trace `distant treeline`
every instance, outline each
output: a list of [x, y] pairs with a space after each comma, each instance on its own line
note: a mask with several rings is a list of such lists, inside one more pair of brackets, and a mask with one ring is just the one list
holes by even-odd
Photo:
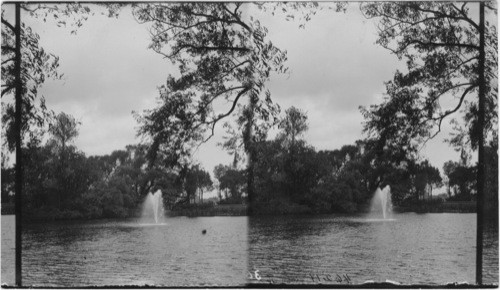
[[[433, 189], [446, 185], [447, 194], [444, 198], [451, 201], [474, 201], [476, 193], [476, 166], [470, 165], [469, 157], [464, 150], [459, 162], [449, 161], [445, 163], [443, 169], [445, 176], [441, 176], [439, 170], [431, 165], [427, 160], [421, 160], [416, 156], [409, 155], [403, 150], [394, 152], [380, 145], [379, 140], [360, 140], [336, 150], [322, 150], [318, 151], [299, 138], [307, 129], [307, 115], [293, 107], [287, 111], [287, 115], [280, 125], [281, 131], [274, 140], [269, 140], [257, 143], [256, 147], [257, 157], [254, 166], [254, 182], [255, 194], [252, 198], [251, 210], [253, 214], [297, 213], [345, 213], [364, 212], [368, 210], [370, 202], [377, 187], [391, 186], [392, 200], [393, 204], [411, 210], [417, 210], [424, 205], [433, 203]], [[487, 199], [488, 210], [497, 216], [498, 198], [498, 147], [496, 139], [486, 148], [487, 160]]]
[[[29, 219], [42, 219], [119, 218], [136, 216], [140, 215], [141, 205], [149, 192], [162, 190], [165, 208], [172, 209], [183, 204], [198, 203], [203, 199], [203, 191], [212, 188], [212, 181], [208, 173], [195, 164], [172, 165], [166, 157], [158, 156], [154, 164], [147, 157], [148, 147], [144, 145], [129, 145], [123, 150], [117, 150], [108, 155], [94, 156], [88, 157], [71, 143], [78, 134], [76, 120], [68, 114], [60, 113], [49, 128], [50, 138], [44, 145], [39, 138], [32, 138], [23, 149], [23, 216]], [[14, 166], [8, 167], [5, 155], [2, 156], [1, 183], [2, 204], [12, 204], [14, 199], [15, 175]], [[223, 200], [223, 202], [232, 203], [238, 198]]]
[[[445, 176], [441, 177], [438, 169], [434, 167], [426, 160], [420, 162], [410, 159], [399, 161], [386, 152], [378, 153], [375, 144], [367, 140], [358, 141], [353, 145], [347, 145], [338, 150], [329, 150], [316, 151], [304, 141], [286, 142], [280, 139], [259, 143], [258, 157], [255, 166], [255, 196], [252, 200], [252, 212], [257, 214], [262, 213], [292, 213], [296, 212], [313, 213], [326, 213], [337, 212], [350, 213], [367, 211], [375, 189], [390, 184], [393, 204], [414, 211], [445, 201], [475, 201], [476, 166], [469, 166], [465, 159], [458, 162], [446, 162], [444, 168]], [[490, 212], [495, 212], [498, 205], [498, 153], [489, 146], [486, 151], [488, 155], [487, 207]], [[444, 185], [447, 189], [447, 195], [437, 199], [433, 194], [433, 189]]]
[[[51, 137], [43, 146], [40, 141], [30, 142], [23, 149], [24, 174], [23, 195], [23, 208], [25, 218], [33, 219], [121, 218], [139, 216], [143, 199], [150, 192], [162, 190], [165, 208], [175, 215], [217, 215], [319, 213], [351, 213], [367, 211], [373, 194], [377, 187], [391, 186], [392, 201], [395, 206], [411, 210], [418, 210], [436, 203], [432, 198], [432, 189], [445, 185], [447, 189], [446, 199], [452, 201], [475, 201], [476, 167], [469, 164], [468, 157], [463, 151], [461, 160], [457, 162], [449, 161], [443, 166], [444, 177], [428, 161], [395, 154], [379, 146], [375, 140], [361, 140], [336, 150], [316, 150], [301, 138], [307, 127], [305, 114], [292, 106], [280, 125], [280, 131], [274, 139], [255, 142], [256, 157], [251, 167], [243, 169], [238, 168], [239, 157], [236, 149], [234, 162], [229, 165], [219, 165], [214, 168], [215, 181], [211, 179], [210, 174], [195, 164], [172, 162], [169, 156], [157, 156], [155, 162], [151, 162], [147, 145], [129, 145], [123, 150], [117, 150], [108, 155], [88, 157], [70, 143], [77, 135], [77, 122], [70, 116], [61, 113], [50, 131]], [[495, 217], [498, 211], [498, 154], [495, 142], [486, 148], [487, 158], [487, 210]], [[14, 169], [2, 163], [2, 204], [13, 202], [14, 180]], [[204, 203], [203, 193], [216, 188], [218, 193], [217, 206], [213, 202]], [[252, 172], [253, 195], [248, 197], [249, 168]], [[248, 212], [246, 206], [219, 206], [224, 204], [241, 205], [249, 201], [250, 205]]]

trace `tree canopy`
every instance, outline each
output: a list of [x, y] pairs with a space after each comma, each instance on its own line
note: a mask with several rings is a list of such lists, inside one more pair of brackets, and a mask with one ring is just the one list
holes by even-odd
[[[159, 88], [159, 107], [137, 115], [140, 125], [139, 134], [151, 139], [151, 156], [153, 160], [156, 152], [161, 151], [180, 156], [188, 155], [190, 145], [205, 141], [212, 137], [217, 123], [237, 111], [248, 131], [257, 136], [262, 130], [263, 126], [257, 126], [254, 120], [260, 120], [265, 123], [271, 120], [278, 112], [278, 108], [272, 101], [269, 92], [265, 90], [264, 86], [272, 71], [285, 72], [286, 52], [275, 47], [272, 42], [266, 39], [267, 29], [250, 15], [251, 3], [171, 3], [167, 4], [140, 4], [134, 10], [134, 15], [140, 23], [151, 23], [151, 37], [150, 48], [162, 55], [178, 67], [180, 76], [169, 75], [166, 84]], [[248, 103], [243, 103], [242, 98], [248, 98]]]
[[[479, 40], [480, 30], [478, 18], [475, 14], [477, 3], [397, 2], [393, 3], [361, 3], [361, 10], [367, 18], [377, 19], [379, 33], [377, 43], [388, 49], [398, 57], [406, 61], [407, 72], [396, 71], [393, 80], [386, 83], [387, 95], [382, 104], [373, 105], [369, 108], [360, 108], [366, 120], [365, 130], [369, 135], [382, 141], [395, 149], [401, 149], [414, 152], [420, 144], [437, 135], [441, 130], [443, 122], [458, 112], [462, 111], [463, 125], [450, 140], [452, 144], [461, 147], [466, 144], [473, 149], [477, 147], [478, 90], [479, 84], [478, 74], [480, 49]], [[498, 126], [497, 105], [497, 35], [496, 24], [486, 21], [485, 30], [485, 43], [486, 113], [485, 132], [489, 132], [489, 139]], [[496, 13], [496, 7], [492, 4], [486, 6], [491, 13]]]
[[[54, 114], [46, 107], [44, 97], [38, 94], [38, 90], [45, 81], [50, 78], [59, 79], [64, 75], [58, 71], [59, 63], [59, 57], [45, 50], [40, 44], [40, 36], [22, 21], [20, 30], [21, 38], [21, 49], [22, 117], [21, 132], [25, 142], [29, 140], [39, 139], [44, 129], [45, 121], [51, 118]], [[15, 129], [14, 122], [15, 110], [14, 103], [15, 79], [15, 53], [16, 49], [15, 36], [16, 29], [15, 24], [11, 21], [14, 5], [2, 5], [2, 12], [1, 16], [2, 28], [1, 36], [2, 40], [2, 64], [1, 68], [2, 88], [1, 92], [2, 102], [2, 135], [9, 151], [13, 151], [15, 146]], [[76, 33], [77, 29], [81, 26], [91, 12], [88, 7], [79, 3], [72, 3], [63, 5], [39, 4], [20, 4], [24, 15], [46, 21], [55, 21], [57, 26], [67, 26], [72, 27], [72, 33]]]

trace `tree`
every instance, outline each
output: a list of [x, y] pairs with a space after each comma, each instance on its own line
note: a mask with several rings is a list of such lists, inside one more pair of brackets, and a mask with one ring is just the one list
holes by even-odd
[[302, 111], [293, 106], [285, 110], [285, 116], [279, 123], [279, 127], [282, 131], [278, 138], [289, 144], [289, 147], [293, 148], [298, 137], [305, 133], [308, 129], [307, 119], [307, 115]]
[[[385, 131], [380, 128], [376, 129], [382, 122], [392, 120], [407, 120], [407, 125], [396, 121], [386, 135], [394, 137], [396, 132], [400, 140], [410, 146], [409, 141], [419, 137], [424, 141], [435, 136], [440, 132], [442, 123], [445, 119], [461, 109], [465, 112], [464, 120], [469, 132], [469, 143], [473, 148], [477, 148], [477, 113], [478, 99], [473, 97], [478, 91], [480, 69], [480, 27], [476, 17], [470, 15], [470, 3], [464, 3], [458, 7], [456, 3], [410, 2], [406, 3], [363, 3], [360, 10], [369, 18], [379, 18], [379, 36], [377, 43], [388, 49], [401, 59], [406, 58], [408, 72], [396, 72], [393, 80], [387, 83], [387, 93], [389, 97], [380, 105], [373, 106], [368, 110], [363, 110], [369, 120], [366, 129], [374, 129], [382, 135]], [[487, 22], [485, 30], [486, 46], [484, 50], [486, 57], [485, 77], [487, 104], [485, 131], [490, 133], [497, 125], [496, 107], [497, 99], [496, 87], [497, 71], [497, 48], [496, 26]], [[456, 97], [456, 103], [446, 110], [444, 105], [452, 97]], [[488, 9], [493, 12], [497, 9], [487, 4]]]
[[426, 190], [430, 194], [432, 194], [432, 188], [441, 186], [442, 179], [440, 175], [439, 170], [431, 165], [428, 160], [424, 160], [424, 161], [416, 165], [414, 171], [414, 175], [415, 192], [419, 200], [425, 198]]
[[[255, 161], [253, 143], [270, 126], [266, 125], [278, 114], [278, 108], [271, 100], [270, 92], [265, 90], [264, 86], [272, 71], [285, 72], [286, 52], [279, 49], [266, 39], [267, 29], [261, 25], [259, 21], [244, 11], [252, 5], [248, 3], [171, 3], [167, 4], [139, 4], [134, 9], [134, 14], [139, 23], [151, 23], [152, 40], [150, 46], [154, 51], [164, 56], [179, 67], [180, 77], [169, 76], [166, 85], [160, 86], [160, 104], [157, 108], [145, 111], [142, 115], [136, 115], [140, 124], [139, 134], [148, 138], [151, 144], [150, 158], [154, 159], [156, 152], [180, 156], [173, 161], [180, 160], [182, 156], [188, 156], [190, 146], [206, 141], [213, 136], [216, 124], [220, 121], [238, 112], [240, 129], [243, 133], [245, 151], [249, 154], [248, 183], [251, 190], [253, 172], [252, 165]], [[227, 104], [223, 111], [215, 111], [215, 104]], [[248, 99], [247, 105], [242, 102], [244, 98]]]
[[[90, 156], [89, 160], [92, 164], [94, 179], [100, 181], [91, 187], [101, 187], [118, 192], [122, 195], [125, 202], [123, 205], [127, 210], [131, 210], [141, 202], [142, 202], [148, 193], [161, 190], [164, 202], [167, 207], [172, 206], [182, 194], [182, 178], [179, 173], [177, 168], [168, 168], [161, 165], [165, 160], [159, 159], [156, 165], [150, 166], [146, 155], [148, 150], [147, 146], [143, 145], [127, 145], [125, 150], [115, 150], [111, 154], [102, 156]], [[122, 210], [113, 210], [113, 212], [125, 214]]]
[[[36, 88], [44, 81], [46, 74], [53, 75], [57, 66], [57, 59], [53, 59], [38, 46], [38, 37], [21, 22], [21, 7], [29, 11], [32, 16], [36, 14], [35, 10], [45, 10], [45, 15], [59, 11], [58, 9], [42, 9], [41, 4], [34, 10], [28, 10], [29, 4], [17, 3], [13, 5], [2, 5], [1, 21], [2, 25], [2, 67], [1, 71], [2, 83], [2, 134], [5, 138], [8, 149], [12, 152], [15, 144], [16, 156], [15, 180], [16, 188], [16, 244], [16, 284], [22, 287], [21, 270], [21, 246], [22, 199], [22, 186], [23, 182], [22, 171], [22, 143], [23, 137], [33, 122], [39, 126], [43, 125], [46, 109], [43, 99], [41, 99], [39, 110], [35, 109], [34, 101], [37, 96]], [[15, 6], [15, 25], [8, 21], [5, 16], [5, 8]], [[15, 105], [9, 104], [3, 100], [3, 96], [15, 92]], [[72, 12], [78, 12], [78, 9], [69, 9], [64, 12], [69, 16]], [[83, 7], [79, 4], [69, 4], [65, 7]], [[33, 138], [36, 134], [31, 129], [29, 137]]]
[[[59, 63], [59, 58], [45, 50], [40, 44], [40, 36], [24, 23], [20, 21], [20, 63], [21, 69], [22, 123], [21, 129], [25, 144], [28, 139], [40, 138], [45, 121], [51, 117], [52, 113], [46, 108], [44, 97], [38, 94], [38, 90], [47, 78], [59, 79], [63, 75], [58, 71]], [[14, 124], [15, 110], [14, 102], [12, 101], [15, 91], [16, 62], [15, 53], [17, 46], [15, 42], [16, 25], [11, 22], [14, 5], [5, 3], [2, 7], [2, 68], [1, 72], [2, 80], [2, 133], [5, 143], [11, 152], [15, 146], [15, 128]], [[76, 2], [62, 5], [53, 4], [19, 4], [24, 16], [41, 19], [46, 22], [48, 18], [50, 23], [53, 19], [57, 26], [69, 26], [73, 28], [72, 33], [76, 33], [77, 28], [81, 26], [88, 17], [90, 9], [86, 6]]]
[[255, 193], [252, 199], [252, 203], [256, 204], [261, 203], [270, 203], [271, 201], [279, 199], [286, 196], [285, 188], [285, 172], [284, 174], [285, 158], [286, 154], [283, 149], [280, 142], [276, 140], [271, 140], [257, 143], [257, 161], [255, 164]]
[[[225, 174], [226, 170], [226, 166], [223, 165], [223, 164], [219, 164], [215, 166], [213, 171], [215, 179], [218, 181], [217, 187], [218, 189], [219, 200], [220, 202], [222, 200], [222, 196], [221, 191], [222, 193], [222, 188], [220, 185], [220, 181], [223, 175]], [[228, 198], [227, 193], [227, 191], [225, 191], [225, 199], [227, 199]]]
[[443, 171], [446, 177], [446, 180], [448, 197], [451, 197], [451, 187], [450, 176], [456, 169], [458, 165], [458, 164], [450, 160], [446, 162], [445, 162], [443, 166]]
[[204, 170], [198, 165], [194, 165], [189, 168], [186, 175], [185, 184], [184, 188], [187, 194], [188, 200], [190, 203], [192, 199], [195, 204], [196, 200], [196, 193], [199, 194], [198, 198], [203, 204], [203, 191], [211, 188], [213, 184], [211, 179], [209, 173]]
[[203, 195], [205, 190], [211, 190], [213, 187], [213, 183], [210, 177], [210, 174], [207, 172], [203, 170], [200, 175], [201, 175], [198, 180], [199, 186], [200, 200], [202, 204], [204, 202]]
[[307, 116], [303, 111], [292, 106], [285, 111], [285, 115], [280, 121], [278, 126], [281, 130], [277, 137], [278, 142], [280, 142], [283, 150], [287, 152], [285, 159], [284, 170], [288, 186], [287, 193], [293, 198], [297, 198], [300, 193], [305, 194], [304, 189], [307, 185], [302, 181], [309, 180], [305, 175], [312, 174], [312, 172], [306, 173], [311, 168], [304, 166], [307, 162], [314, 149], [310, 148], [301, 140], [298, 141], [297, 138], [302, 135], [308, 130], [307, 120]]
[[459, 164], [449, 176], [449, 182], [452, 187], [455, 187], [455, 195], [453, 198], [456, 200], [461, 200], [470, 201], [472, 198], [472, 194], [475, 193], [476, 182], [476, 178], [474, 177], [476, 173], [477, 168], [460, 165]]
[[241, 151], [244, 145], [243, 142], [243, 136], [241, 132], [237, 131], [231, 126], [229, 122], [225, 122], [223, 126], [226, 128], [226, 136], [223, 136], [223, 138], [226, 141], [216, 144], [226, 150], [230, 154], [234, 155], [233, 163], [232, 165], [235, 170], [238, 166], [238, 164], [243, 158], [243, 154]]
[[[368, 121], [365, 129], [381, 137], [383, 143], [395, 143], [400, 147], [407, 146], [414, 153], [416, 145], [413, 141], [420, 139], [425, 141], [440, 133], [442, 122], [447, 118], [462, 109], [465, 129], [469, 134], [461, 140], [467, 142], [472, 149], [478, 149], [477, 191], [478, 195], [477, 257], [476, 280], [479, 285], [482, 281], [482, 249], [483, 201], [485, 181], [484, 143], [498, 127], [497, 104], [497, 70], [498, 65], [497, 52], [497, 34], [495, 24], [485, 21], [485, 8], [496, 14], [496, 8], [490, 3], [479, 2], [479, 19], [470, 15], [470, 3], [402, 2], [400, 3], [366, 3], [361, 5], [362, 12], [369, 18], [379, 18], [379, 38], [376, 42], [390, 50], [400, 58], [405, 57], [408, 71], [404, 73], [397, 71], [393, 80], [387, 83], [387, 92], [389, 96], [382, 105], [372, 106], [369, 110], [361, 109]], [[391, 133], [379, 125], [395, 117], [408, 122], [399, 123]], [[394, 102], [403, 102], [402, 110], [391, 109], [393, 116], [383, 114], [383, 111], [394, 106]], [[453, 105], [443, 110], [445, 100], [452, 100], [456, 100]]]
[[81, 124], [72, 116], [61, 111], [55, 118], [53, 123], [49, 125], [49, 131], [57, 144], [61, 149], [63, 153], [69, 141], [70, 142], [79, 135], [77, 126]]
[[83, 153], [78, 151], [73, 145], [66, 148], [64, 156], [61, 156], [60, 147], [55, 141], [50, 141], [42, 146], [36, 146], [31, 143], [27, 146], [23, 147], [23, 174], [25, 177], [23, 185], [23, 208], [27, 210], [25, 214], [28, 218], [35, 216], [45, 218], [70, 218], [70, 211], [75, 212], [84, 210], [87, 205], [81, 204], [81, 197], [90, 189], [92, 184], [98, 181], [93, 174], [92, 164]]
[[291, 201], [301, 204], [307, 203], [310, 199], [309, 197], [311, 189], [316, 185], [320, 177], [320, 165], [317, 158], [317, 154], [314, 148], [304, 142], [297, 142], [293, 151], [285, 155], [284, 173], [285, 177], [285, 190]]
[[447, 181], [449, 199], [458, 200], [471, 200], [472, 194], [476, 185], [476, 180], [475, 175], [477, 168], [470, 166], [468, 160], [469, 158], [464, 149], [462, 151], [461, 157], [459, 162], [449, 161], [445, 162], [443, 168]]
[[75, 157], [73, 153], [76, 153], [76, 148], [67, 148], [68, 144], [75, 138], [78, 136], [78, 130], [77, 128], [79, 124], [71, 115], [62, 112], [57, 115], [49, 126], [49, 131], [52, 136], [52, 142], [54, 142], [54, 147], [58, 150], [59, 160], [57, 168], [58, 172], [56, 177], [58, 184], [57, 188], [58, 200], [58, 207], [61, 208], [62, 202], [66, 199], [65, 195], [71, 194], [70, 187], [72, 185], [71, 178], [74, 172], [69, 163], [71, 158]]
[[239, 203], [242, 201], [242, 196], [245, 190], [245, 182], [246, 178], [244, 170], [239, 170], [233, 166], [227, 166], [220, 164], [214, 168], [214, 174], [218, 182], [219, 192], [225, 191], [225, 197], [224, 202]]

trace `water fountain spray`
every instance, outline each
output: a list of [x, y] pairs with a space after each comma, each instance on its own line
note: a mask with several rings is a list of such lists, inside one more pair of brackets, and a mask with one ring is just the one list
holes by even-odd
[[153, 216], [156, 224], [157, 223], [158, 224], [164, 216], [164, 212], [163, 199], [161, 190], [158, 190], [154, 193], [148, 193], [148, 194], [144, 203], [143, 210], [143, 214], [141, 215], [149, 217]]
[[383, 188], [384, 189], [377, 188], [371, 203], [371, 211], [374, 212], [382, 211], [383, 218], [386, 219], [388, 214], [392, 211], [391, 190], [389, 185], [388, 185]]

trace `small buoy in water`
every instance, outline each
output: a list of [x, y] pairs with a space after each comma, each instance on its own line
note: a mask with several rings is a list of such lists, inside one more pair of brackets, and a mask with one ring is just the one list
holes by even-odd
[[202, 229], [202, 234], [207, 234], [205, 233], [207, 232], [205, 228], [203, 231]]

